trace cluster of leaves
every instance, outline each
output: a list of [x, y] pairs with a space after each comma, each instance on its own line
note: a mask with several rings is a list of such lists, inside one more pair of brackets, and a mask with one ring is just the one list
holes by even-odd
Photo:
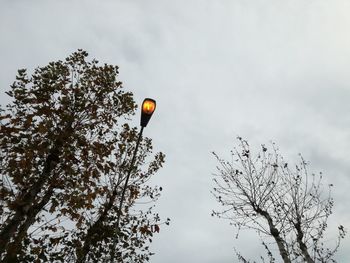
[[[12, 99], [12, 103], [0, 111], [0, 224], [0, 259], [5, 262], [87, 262], [108, 259], [118, 262], [146, 262], [151, 254], [147, 245], [154, 233], [159, 231], [160, 218], [151, 205], [148, 210], [137, 208], [137, 202], [146, 200], [150, 203], [157, 201], [162, 187], [147, 187], [147, 182], [151, 176], [157, 172], [164, 162], [164, 153], [157, 153], [151, 157], [152, 143], [150, 138], [142, 138], [134, 167], [132, 171], [123, 211], [119, 211], [117, 207], [139, 131], [126, 124], [136, 109], [133, 94], [122, 89], [122, 83], [117, 79], [119, 67], [105, 64], [100, 66], [97, 60], [87, 61], [87, 52], [79, 50], [71, 55], [64, 61], [53, 62], [44, 67], [37, 68], [30, 77], [24, 69], [19, 70], [15, 81], [7, 93]], [[121, 217], [121, 227], [117, 228], [115, 224], [117, 216]], [[116, 253], [111, 256], [112, 246]]]
[[[290, 168], [278, 151], [274, 144], [271, 152], [262, 144], [261, 151], [256, 156], [252, 155], [248, 142], [239, 137], [238, 138], [240, 148], [232, 151], [232, 161], [228, 162], [220, 158], [214, 153], [219, 162], [218, 173], [214, 179], [215, 185], [213, 193], [218, 202], [226, 209], [222, 211], [214, 211], [212, 215], [227, 219], [240, 230], [246, 228], [256, 230], [261, 237], [271, 237], [277, 245], [279, 253], [284, 262], [334, 262], [333, 257], [339, 247], [340, 241], [345, 235], [345, 229], [339, 225], [339, 235], [335, 247], [330, 249], [322, 242], [327, 225], [327, 219], [332, 214], [333, 200], [330, 194], [331, 184], [327, 194], [323, 192], [322, 175], [309, 174], [305, 160], [300, 155], [300, 163], [294, 168]], [[263, 245], [267, 251], [270, 262], [274, 262], [275, 259], [264, 240]], [[240, 261], [247, 262], [241, 255], [237, 253]]]

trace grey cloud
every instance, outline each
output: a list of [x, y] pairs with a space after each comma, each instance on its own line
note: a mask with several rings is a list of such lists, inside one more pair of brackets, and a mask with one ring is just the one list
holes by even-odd
[[[295, 160], [300, 151], [316, 171], [324, 171], [325, 177], [336, 184], [334, 223], [342, 222], [350, 229], [350, 213], [345, 209], [350, 197], [347, 191], [349, 184], [349, 89], [350, 78], [348, 73], [350, 57], [348, 2], [339, 0], [331, 1], [268, 1], [198, 1], [88, 1], [2, 1], [0, 13], [0, 70], [0, 88], [3, 92], [14, 79], [15, 70], [23, 67], [34, 68], [56, 59], [61, 59], [78, 48], [84, 48], [101, 61], [120, 65], [120, 76], [125, 88], [134, 92], [137, 101], [141, 102], [144, 97], [155, 97], [158, 103], [157, 110], [145, 134], [153, 138], [157, 150], [167, 153], [167, 163], [152, 182], [164, 186], [164, 192], [157, 206], [161, 215], [173, 218], [170, 227], [164, 227], [152, 246], [156, 254], [150, 262], [233, 262], [233, 245], [247, 256], [255, 257], [263, 252], [254, 233], [242, 233], [239, 240], [234, 239], [234, 230], [227, 222], [211, 218], [210, 211], [217, 206], [210, 194], [211, 180], [216, 164], [210, 153], [213, 149], [226, 156], [233, 146], [235, 135], [245, 136], [254, 146], [274, 140], [288, 159]], [[340, 250], [339, 262], [346, 262], [350, 260], [346, 252], [349, 242], [349, 237]], [[1, 104], [7, 100], [1, 93]], [[139, 124], [136, 116], [133, 123]]]

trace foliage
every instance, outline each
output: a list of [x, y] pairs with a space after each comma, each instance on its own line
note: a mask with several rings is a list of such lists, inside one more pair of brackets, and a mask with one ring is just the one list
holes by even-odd
[[[219, 163], [218, 173], [214, 179], [215, 185], [213, 193], [218, 202], [226, 209], [222, 211], [214, 211], [213, 215], [230, 220], [238, 229], [255, 229], [263, 239], [272, 238], [277, 246], [280, 255], [284, 262], [335, 262], [334, 256], [345, 233], [343, 226], [339, 226], [339, 235], [334, 248], [330, 250], [323, 241], [328, 217], [332, 214], [333, 200], [330, 192], [332, 185], [329, 185], [328, 193], [323, 192], [322, 175], [309, 174], [306, 161], [300, 156], [300, 163], [291, 169], [274, 144], [270, 152], [263, 144], [260, 152], [255, 157], [251, 152], [248, 142], [238, 136], [239, 148], [232, 151], [232, 161], [228, 162], [220, 158], [214, 153]], [[272, 254], [266, 242], [262, 241], [263, 245], [267, 251], [270, 262], [274, 262], [275, 258]], [[249, 262], [238, 253], [239, 260], [243, 262]]]
[[[129, 126], [128, 121], [135, 112], [136, 108], [132, 93], [124, 91], [118, 77], [118, 67], [111, 65], [99, 65], [97, 60], [87, 61], [88, 53], [79, 49], [63, 61], [51, 62], [47, 66], [37, 68], [30, 77], [25, 69], [19, 70], [15, 81], [7, 93], [13, 102], [0, 111], [0, 212], [0, 255], [3, 262], [93, 262], [111, 259], [111, 247], [116, 246], [115, 262], [146, 262], [151, 254], [148, 244], [151, 240], [155, 232], [159, 232], [160, 218], [151, 205], [147, 210], [140, 206], [138, 202], [153, 203], [159, 196], [162, 187], [153, 187], [146, 185], [149, 178], [158, 171], [164, 161], [164, 153], [158, 153], [151, 157], [152, 147], [151, 138], [142, 138], [134, 167], [132, 171], [123, 211], [118, 211], [117, 207], [138, 134], [138, 130]], [[115, 224], [116, 218], [120, 213], [122, 225], [117, 229]]]

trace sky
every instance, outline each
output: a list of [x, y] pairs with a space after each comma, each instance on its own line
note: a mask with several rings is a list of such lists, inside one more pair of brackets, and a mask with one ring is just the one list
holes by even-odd
[[[162, 196], [156, 206], [161, 216], [171, 218], [171, 225], [163, 227], [152, 243], [151, 250], [155, 253], [150, 263], [174, 263], [181, 262], [222, 263], [235, 262], [234, 247], [247, 257], [254, 258], [263, 253], [255, 232], [244, 232], [235, 240], [235, 229], [226, 221], [210, 217], [211, 211], [219, 207], [210, 193], [213, 184], [212, 179], [217, 163], [211, 152], [215, 151], [223, 157], [228, 157], [230, 151], [236, 144], [236, 136], [240, 135], [254, 145], [275, 141], [286, 160], [295, 161], [300, 153], [310, 162], [310, 170], [317, 172], [322, 171], [326, 182], [334, 183], [335, 208], [329, 224], [330, 236], [327, 242], [334, 244], [333, 234], [340, 223], [350, 230], [349, 193], [350, 153], [350, 73], [350, 2], [338, 0], [179, 0], [175, 1], [159, 0], [94, 0], [31, 0], [0, 0], [0, 101], [2, 105], [8, 102], [5, 92], [14, 80], [17, 69], [26, 67], [30, 70], [65, 57], [80, 48], [88, 51], [91, 57], [120, 67], [120, 78], [125, 89], [132, 91], [138, 104], [146, 97], [157, 99], [157, 110], [143, 134], [152, 138], [156, 150], [166, 153], [166, 162], [163, 169], [157, 173], [152, 182], [163, 187]], [[350, 236], [343, 241], [337, 257], [339, 263], [350, 262]], [[134, 122], [139, 122], [137, 115]]]

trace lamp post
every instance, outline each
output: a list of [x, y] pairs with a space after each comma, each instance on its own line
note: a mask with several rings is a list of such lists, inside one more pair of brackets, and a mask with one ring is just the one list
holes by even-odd
[[145, 98], [142, 104], [141, 111], [141, 119], [140, 123], [141, 129], [139, 133], [136, 145], [131, 162], [129, 168], [123, 189], [118, 211], [117, 226], [119, 229], [119, 223], [121, 212], [122, 207], [125, 194], [130, 175], [133, 169], [134, 164], [136, 157], [137, 152], [142, 135], [144, 127], [146, 127], [156, 107], [156, 101], [152, 99], [148, 98]]
[[[120, 200], [116, 225], [117, 229], [119, 229], [119, 225], [123, 203], [125, 195], [126, 190], [128, 186], [128, 182], [132, 171], [134, 167], [134, 163], [136, 158], [137, 152], [141, 139], [143, 131], [143, 130], [147, 125], [152, 115], [156, 108], [156, 101], [152, 99], [148, 98], [145, 98], [142, 104], [141, 111], [141, 118], [140, 123], [141, 129], [139, 133], [135, 149], [134, 150], [132, 158], [127, 174], [125, 181], [125, 184], [123, 188], [122, 193]], [[115, 240], [112, 252], [111, 262], [113, 262], [115, 248], [116, 244], [116, 240]]]

